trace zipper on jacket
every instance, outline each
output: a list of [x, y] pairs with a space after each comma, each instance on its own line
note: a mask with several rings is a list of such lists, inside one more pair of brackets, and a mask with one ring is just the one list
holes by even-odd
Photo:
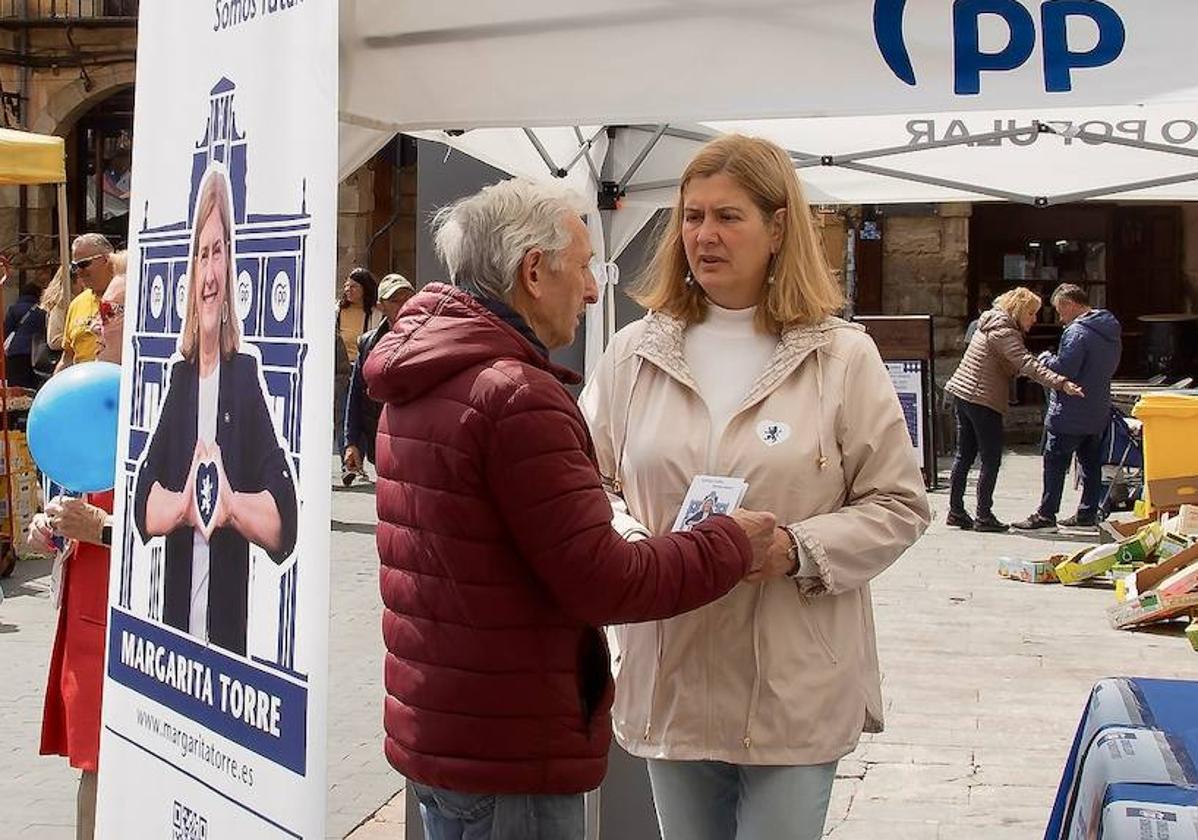
[[747, 751], [752, 745], [752, 724], [756, 714], [760, 693], [761, 677], [760, 654], [760, 633], [759, 616], [762, 602], [764, 597], [765, 582], [757, 583], [757, 592], [755, 596], [752, 621], [753, 637], [754, 680], [752, 685], [742, 744]]
[[650, 699], [643, 735], [643, 740], [648, 741], [651, 734], [652, 720], [656, 699], [659, 674], [663, 652], [663, 621], [655, 621], [656, 637], [656, 654], [654, 667], [651, 674]]

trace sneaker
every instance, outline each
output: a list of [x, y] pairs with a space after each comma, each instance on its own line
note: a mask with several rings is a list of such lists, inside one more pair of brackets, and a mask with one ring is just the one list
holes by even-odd
[[1098, 523], [1097, 517], [1093, 516], [1086, 517], [1075, 515], [1060, 520], [1058, 524], [1062, 527], [1076, 528], [1091, 527], [1096, 527]]
[[974, 521], [974, 525], [973, 530], [980, 532], [1001, 533], [1008, 531], [1009, 525], [1000, 521], [993, 514], [986, 516], [978, 516]]
[[1043, 530], [1055, 528], [1057, 525], [1055, 518], [1046, 517], [1036, 512], [1019, 522], [1013, 523], [1012, 527], [1021, 530]]
[[972, 530], [974, 527], [974, 520], [966, 513], [957, 514], [950, 511], [946, 518], [946, 524], [951, 527], [957, 527], [966, 530]]

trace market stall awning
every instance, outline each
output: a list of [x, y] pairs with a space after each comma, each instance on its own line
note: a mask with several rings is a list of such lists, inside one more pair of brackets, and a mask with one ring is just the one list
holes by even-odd
[[24, 185], [64, 183], [66, 179], [65, 168], [65, 148], [63, 138], [0, 128], [0, 184], [13, 185]]

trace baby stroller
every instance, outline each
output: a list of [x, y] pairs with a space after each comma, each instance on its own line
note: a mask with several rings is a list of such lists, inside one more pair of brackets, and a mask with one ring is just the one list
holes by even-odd
[[1102, 474], [1102, 500], [1099, 506], [1098, 519], [1104, 519], [1113, 511], [1130, 510], [1141, 495], [1143, 484], [1143, 465], [1142, 426], [1140, 422], [1126, 416], [1120, 409], [1111, 406], [1109, 420], [1102, 444], [1103, 459]]

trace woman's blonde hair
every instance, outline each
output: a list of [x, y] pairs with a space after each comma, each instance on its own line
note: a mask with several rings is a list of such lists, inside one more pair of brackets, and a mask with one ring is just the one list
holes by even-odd
[[223, 169], [213, 165], [205, 174], [201, 183], [194, 216], [188, 268], [187, 299], [182, 330], [179, 340], [179, 351], [186, 361], [195, 362], [199, 349], [199, 323], [196, 264], [201, 230], [213, 213], [218, 213], [222, 226], [226, 257], [226, 292], [220, 327], [220, 354], [223, 359], [229, 359], [238, 351], [240, 343], [240, 323], [233, 307], [234, 295], [235, 258], [232, 239], [233, 223], [231, 196], [227, 175]]
[[50, 312], [62, 306], [64, 299], [68, 297], [70, 292], [68, 273], [60, 264], [50, 282], [42, 292], [39, 301], [39, 305], [43, 310]]
[[691, 271], [685, 253], [682, 232], [685, 193], [691, 180], [725, 173], [746, 191], [768, 223], [779, 209], [784, 209], [781, 244], [771, 264], [773, 283], [765, 285], [764, 304], [758, 307], [756, 323], [764, 330], [777, 333], [787, 326], [816, 324], [843, 308], [845, 298], [831, 271], [791, 159], [783, 149], [764, 139], [729, 134], [707, 143], [688, 164], [682, 176], [678, 199], [667, 223], [660, 232], [652, 261], [630, 296], [643, 307], [677, 317], [689, 324], [703, 320], [708, 302], [699, 284], [685, 282]]
[[1038, 313], [1042, 305], [1042, 299], [1028, 288], [1020, 286], [1003, 293], [994, 299], [993, 306], [1004, 311], [1019, 323], [1024, 314]]
[[128, 251], [123, 249], [113, 252], [109, 257], [110, 264], [114, 276], [119, 275], [126, 275], [128, 267]]

